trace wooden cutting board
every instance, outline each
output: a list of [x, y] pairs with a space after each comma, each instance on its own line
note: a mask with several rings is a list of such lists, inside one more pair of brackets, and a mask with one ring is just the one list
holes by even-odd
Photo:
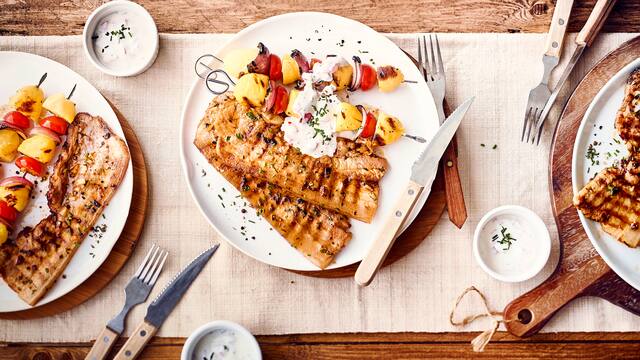
[[131, 156], [133, 168], [133, 193], [128, 218], [120, 236], [106, 260], [89, 278], [76, 288], [67, 294], [47, 304], [21, 311], [0, 313], [0, 319], [31, 319], [54, 315], [68, 310], [84, 302], [96, 294], [110, 282], [119, 272], [131, 255], [143, 228], [147, 208], [148, 196], [147, 170], [140, 144], [132, 128], [124, 117], [111, 102], [109, 102], [117, 116], [123, 129], [127, 141]]
[[555, 131], [550, 158], [549, 184], [553, 211], [559, 234], [561, 255], [559, 263], [554, 273], [541, 285], [512, 301], [504, 310], [505, 319], [520, 319], [506, 324], [507, 330], [512, 334], [523, 337], [529, 336], [540, 330], [549, 319], [559, 310], [574, 299], [583, 296], [594, 296], [602, 298], [635, 314], [640, 316], [640, 293], [617, 276], [597, 253], [591, 244], [580, 222], [577, 211], [572, 204], [573, 194], [571, 176], [572, 171], [571, 164], [573, 147], [581, 121], [589, 105], [597, 93], [609, 79], [626, 65], [640, 56], [640, 37], [636, 37], [609, 54], [592, 69], [579, 84], [570, 98], [561, 116]]

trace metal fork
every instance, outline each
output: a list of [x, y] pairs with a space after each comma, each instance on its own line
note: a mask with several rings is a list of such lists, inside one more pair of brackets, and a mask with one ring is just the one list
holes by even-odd
[[[446, 84], [446, 77], [437, 34], [436, 36], [429, 35], [429, 47], [427, 47], [426, 36], [422, 36], [422, 41], [418, 37], [418, 67], [426, 81], [435, 102], [440, 124], [442, 125], [446, 119], [444, 111], [444, 103]], [[462, 227], [467, 218], [467, 214], [462, 189], [458, 168], [457, 157], [454, 138], [445, 151], [441, 160], [445, 182], [446, 199], [449, 218], [458, 228]], [[434, 37], [435, 39], [435, 49], [434, 46]]]
[[125, 288], [125, 303], [120, 313], [109, 322], [97, 338], [91, 350], [85, 359], [96, 360], [105, 359], [116, 340], [124, 330], [126, 316], [133, 307], [146, 301], [162, 270], [169, 253], [154, 244], [149, 251], [138, 269]]
[[[529, 94], [527, 108], [522, 130], [521, 141], [534, 143], [536, 138], [542, 136], [538, 131], [539, 122], [544, 108], [551, 95], [548, 83], [552, 67], [545, 66], [545, 69], [541, 83], [531, 90]], [[543, 62], [549, 59], [554, 60], [546, 56]], [[533, 135], [531, 132], [533, 127]]]

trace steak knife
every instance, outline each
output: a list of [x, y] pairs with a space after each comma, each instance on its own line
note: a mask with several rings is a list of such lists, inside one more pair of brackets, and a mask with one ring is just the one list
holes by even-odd
[[155, 334], [204, 267], [219, 247], [218, 243], [198, 256], [171, 281], [149, 306], [145, 318], [134, 331], [131, 336], [116, 355], [114, 360], [128, 360], [135, 359], [150, 340]]
[[367, 254], [360, 264], [355, 274], [355, 280], [358, 285], [363, 286], [369, 285], [386, 257], [395, 240], [398, 231], [413, 208], [416, 201], [424, 190], [429, 192], [436, 175], [440, 159], [455, 133], [474, 98], [470, 98], [457, 108], [444, 122], [428, 145], [413, 164], [410, 180], [383, 229], [371, 246]]

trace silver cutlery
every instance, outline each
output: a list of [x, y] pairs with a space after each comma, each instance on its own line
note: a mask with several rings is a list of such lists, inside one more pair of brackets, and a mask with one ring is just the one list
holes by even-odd
[[170, 282], [149, 306], [146, 315], [144, 319], [133, 332], [131, 336], [116, 355], [114, 359], [119, 360], [124, 360], [135, 359], [161, 326], [208, 262], [220, 245], [218, 243], [199, 255]]
[[[446, 77], [438, 39], [437, 35], [433, 36], [429, 34], [429, 47], [427, 47], [426, 37], [422, 36], [422, 43], [418, 37], [418, 66], [428, 86], [436, 104], [440, 125], [445, 121], [444, 103], [446, 84]], [[448, 146], [441, 160], [441, 164], [443, 171], [448, 215], [452, 223], [461, 229], [467, 218], [467, 214], [458, 167], [456, 144], [455, 136]], [[434, 49], [434, 43], [433, 38], [435, 38], [435, 52]]]
[[105, 359], [116, 340], [123, 333], [126, 317], [131, 309], [135, 306], [146, 301], [162, 270], [168, 255], [168, 251], [162, 250], [158, 245], [153, 245], [146, 255], [142, 263], [125, 288], [125, 303], [119, 314], [108, 323], [97, 338], [93, 346], [85, 359], [92, 360], [96, 360]]
[[551, 95], [549, 84], [550, 75], [553, 69], [558, 65], [562, 46], [569, 18], [573, 3], [573, 0], [558, 0], [553, 15], [550, 28], [545, 47], [545, 52], [542, 60], [544, 67], [541, 83], [530, 91], [522, 130], [521, 141], [529, 142], [532, 128], [534, 131], [534, 138], [539, 119], [546, 102], [547, 102]]
[[549, 112], [556, 100], [559, 93], [578, 61], [581, 57], [586, 47], [590, 46], [607, 18], [614, 5], [617, 0], [599, 0], [596, 4], [587, 21], [577, 36], [575, 41], [576, 45], [572, 55], [559, 80], [546, 103], [537, 122], [537, 127], [534, 132], [534, 140], [537, 134], [536, 146], [539, 144], [543, 127]]
[[355, 282], [361, 286], [369, 285], [386, 257], [395, 240], [397, 234], [405, 219], [411, 212], [416, 201], [424, 190], [429, 192], [436, 175], [441, 157], [454, 135], [473, 100], [472, 97], [457, 108], [447, 119], [414, 163], [412, 167], [411, 176], [405, 190], [399, 199], [393, 211], [382, 231], [374, 241], [355, 273]]

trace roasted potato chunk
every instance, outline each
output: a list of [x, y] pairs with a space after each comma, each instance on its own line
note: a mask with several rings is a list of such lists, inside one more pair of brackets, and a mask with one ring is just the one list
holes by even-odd
[[47, 136], [43, 135], [34, 135], [22, 142], [18, 148], [18, 151], [23, 154], [41, 162], [42, 164], [46, 164], [51, 161], [55, 153], [56, 143], [54, 140]]
[[0, 200], [3, 200], [13, 207], [19, 212], [21, 212], [25, 209], [29, 202], [31, 191], [31, 189], [25, 185], [20, 184], [22, 185], [4, 186], [0, 187]]
[[231, 76], [239, 80], [244, 74], [248, 73], [247, 66], [250, 63], [255, 59], [258, 54], [258, 48], [253, 48], [251, 49], [235, 49], [229, 52], [223, 59], [224, 63], [223, 69]]
[[400, 120], [381, 111], [380, 111], [377, 118], [377, 122], [375, 131], [374, 138], [379, 144], [384, 145], [390, 144], [394, 142], [400, 138], [404, 133], [404, 128]]
[[26, 86], [18, 90], [15, 95], [11, 97], [9, 102], [12, 107], [35, 122], [38, 121], [42, 114], [44, 95], [43, 91], [38, 87], [34, 85]]
[[296, 114], [294, 110], [293, 111], [293, 106], [297, 97], [299, 94], [299, 90], [293, 89], [292, 89], [289, 95], [288, 105], [286, 110], [285, 112], [287, 116], [297, 117], [301, 115]]
[[21, 142], [21, 138], [14, 130], [10, 129], [2, 129], [0, 132], [0, 161], [5, 162], [12, 162], [15, 158], [17, 154], [17, 150]]
[[264, 103], [266, 97], [269, 84], [269, 80], [268, 76], [254, 73], [250, 73], [242, 76], [237, 83], [234, 90], [234, 95], [237, 101], [245, 101], [255, 107], [261, 107]]
[[351, 82], [353, 74], [353, 70], [352, 66], [348, 64], [345, 64], [340, 66], [335, 70], [333, 74], [333, 78], [337, 91], [345, 89]]
[[66, 98], [64, 94], [60, 93], [49, 96], [44, 102], [43, 105], [44, 108], [55, 115], [65, 119], [68, 123], [72, 123], [75, 117], [76, 113], [76, 104]]
[[337, 115], [336, 124], [336, 132], [345, 131], [354, 131], [359, 129], [362, 123], [362, 114], [360, 110], [355, 106], [346, 102], [342, 102], [340, 105], [340, 110]]
[[285, 85], [291, 84], [300, 79], [301, 79], [300, 69], [297, 62], [287, 53], [282, 59], [282, 63], [283, 83]]
[[404, 80], [404, 75], [399, 69], [392, 66], [380, 66], [377, 72], [378, 82], [378, 86], [381, 92], [390, 92], [396, 89]]

